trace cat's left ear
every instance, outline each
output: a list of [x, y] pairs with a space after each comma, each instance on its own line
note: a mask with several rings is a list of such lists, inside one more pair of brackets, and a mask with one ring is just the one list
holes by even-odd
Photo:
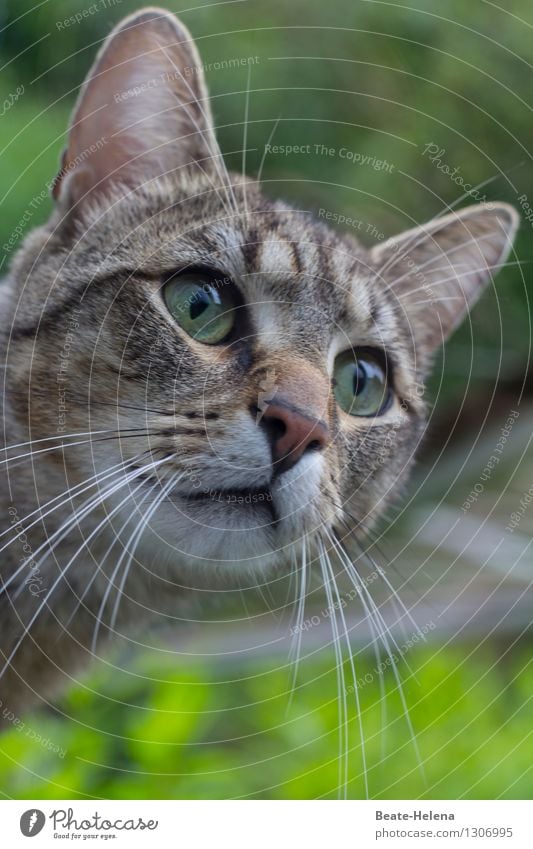
[[210, 172], [219, 150], [215, 139], [207, 94], [199, 56], [189, 32], [171, 13], [161, 9], [147, 8], [124, 19], [107, 37], [82, 87], [72, 118], [67, 146], [53, 192], [56, 199], [65, 200], [71, 206], [122, 187], [131, 190], [153, 178], [170, 174], [173, 170], [195, 166]]
[[513, 243], [520, 218], [512, 206], [502, 203], [472, 206], [441, 217], [389, 239], [371, 250], [371, 259], [381, 285], [387, 285], [397, 300], [396, 308], [407, 316], [416, 344], [430, 353], [442, 344], [463, 319], [494, 275], [505, 262]]

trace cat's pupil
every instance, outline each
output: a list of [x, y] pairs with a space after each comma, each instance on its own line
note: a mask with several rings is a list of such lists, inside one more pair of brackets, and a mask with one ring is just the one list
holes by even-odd
[[362, 393], [366, 385], [367, 379], [367, 374], [365, 369], [362, 364], [356, 363], [355, 365], [353, 379], [353, 392], [355, 397]]
[[201, 316], [209, 306], [211, 302], [208, 295], [204, 292], [199, 292], [190, 306], [190, 318], [194, 320]]

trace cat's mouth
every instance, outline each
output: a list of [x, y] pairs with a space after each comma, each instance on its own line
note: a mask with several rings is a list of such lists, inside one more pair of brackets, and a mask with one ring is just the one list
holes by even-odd
[[276, 524], [279, 520], [273, 495], [269, 487], [263, 488], [212, 488], [190, 493], [183, 497], [189, 502], [218, 505], [233, 507], [256, 507], [263, 506], [269, 511], [273, 523]]
[[[271, 488], [267, 487], [251, 487], [241, 488], [237, 487], [225, 488], [212, 487], [184, 492], [178, 489], [172, 490], [167, 496], [170, 500], [179, 499], [191, 503], [195, 503], [250, 506], [263, 504], [272, 506], [272, 510], [275, 514], [274, 498]], [[150, 475], [139, 474], [137, 478], [146, 482], [152, 481]]]
[[255, 503], [259, 501], [272, 501], [273, 499], [270, 488], [244, 489], [238, 488], [216, 489], [213, 488], [206, 491], [194, 492], [187, 495], [187, 499], [193, 501], [210, 500], [231, 503]]

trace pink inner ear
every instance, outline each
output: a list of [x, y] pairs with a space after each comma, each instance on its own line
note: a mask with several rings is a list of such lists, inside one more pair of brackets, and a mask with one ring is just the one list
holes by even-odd
[[80, 202], [93, 192], [104, 192], [111, 184], [124, 184], [130, 188], [200, 159], [206, 160], [213, 154], [214, 141], [207, 97], [201, 75], [189, 69], [198, 68], [200, 60], [189, 33], [171, 14], [150, 10], [125, 19], [108, 37], [82, 88], [72, 121], [68, 144], [54, 190], [54, 197], [60, 196], [65, 185], [72, 203]]

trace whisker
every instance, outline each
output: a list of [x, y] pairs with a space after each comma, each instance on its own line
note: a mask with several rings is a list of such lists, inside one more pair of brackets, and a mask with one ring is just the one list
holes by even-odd
[[[65, 505], [68, 501], [110, 477], [118, 473], [116, 472], [135, 464], [146, 452], [142, 452], [142, 454], [137, 455], [127, 462], [123, 460], [100, 473], [95, 475], [63, 493], [38, 508], [17, 522], [14, 527], [27, 521], [27, 519], [36, 514], [40, 514], [34, 521], [27, 525], [10, 540], [0, 548], [0, 552], [4, 550], [32, 527], [37, 524], [46, 516]], [[3, 584], [0, 592], [4, 592], [8, 587], [11, 582], [23, 568], [27, 563], [23, 563], [21, 567], [10, 578], [8, 582]], [[42, 509], [58, 499], [63, 499], [60, 503], [43, 513], [41, 513]], [[10, 532], [13, 528], [8, 528], [0, 534], [0, 537]], [[92, 480], [92, 483], [87, 484], [87, 480]], [[79, 491], [74, 493], [73, 489], [79, 489]], [[33, 556], [40, 550], [38, 549]]]
[[403, 688], [396, 663], [388, 642], [387, 635], [390, 637], [398, 652], [399, 656], [404, 662], [415, 681], [416, 677], [405, 660], [400, 649], [398, 648], [375, 603], [365, 584], [361, 579], [344, 549], [338, 545], [326, 529], [328, 537], [338, 553], [348, 572], [366, 595], [367, 599], [377, 618], [377, 622], [382, 622], [384, 630], [380, 630], [380, 638], [391, 661], [391, 667], [396, 683], [397, 689], [402, 705], [406, 722], [421, 774], [425, 777], [423, 765], [414, 729], [411, 720]]
[[[92, 496], [80, 505], [74, 514], [61, 524], [33, 553], [30, 557], [25, 559], [3, 588], [3, 593], [23, 569], [27, 567], [28, 563], [35, 559], [36, 555], [45, 552], [32, 568], [32, 573], [36, 573], [47, 557], [53, 553], [59, 543], [68, 536], [71, 531], [80, 521], [88, 515], [108, 497], [127, 483], [137, 475], [138, 469], [133, 472], [129, 472], [125, 477], [113, 482], [105, 489], [96, 496]], [[25, 584], [21, 584], [14, 593], [13, 598], [17, 598], [23, 590]], [[71, 500], [67, 497], [66, 501]]]
[[[286, 712], [290, 711], [293, 701], [297, 680], [300, 658], [302, 633], [304, 620], [305, 602], [307, 591], [307, 538], [302, 539], [302, 555], [300, 571], [300, 588], [295, 624], [296, 631], [293, 637], [289, 658], [294, 658], [292, 669], [292, 680], [289, 698]], [[295, 592], [298, 593], [298, 584], [296, 583]]]
[[251, 65], [249, 62], [247, 72], [247, 82], [245, 104], [245, 109], [243, 127], [242, 158], [242, 177], [243, 193], [244, 215], [246, 219], [248, 216], [248, 209], [246, 183], [246, 164], [247, 142], [248, 133], [249, 113], [250, 86], [251, 82]]
[[344, 547], [327, 531], [326, 532], [331, 544], [337, 552], [342, 563], [344, 564], [347, 574], [351, 577], [355, 576], [359, 586], [362, 588], [374, 613], [376, 624], [381, 625], [379, 631], [380, 637], [392, 660], [392, 654], [388, 645], [388, 639], [389, 639], [403, 661], [412, 677], [415, 678], [415, 674], [411, 669], [403, 656], [394, 636], [388, 627], [382, 615], [380, 610], [369, 591], [365, 583], [361, 578]]
[[[114, 401], [106, 401], [93, 396], [80, 396], [73, 393], [69, 392], [68, 397], [69, 402], [78, 402], [84, 405], [89, 409], [94, 405], [99, 407], [103, 406], [118, 409], [123, 409], [138, 412], [149, 412], [170, 417], [174, 417], [177, 415], [175, 410], [170, 410], [138, 405], [121, 403]], [[41, 391], [31, 388], [31, 390], [23, 391], [12, 389], [8, 389], [7, 396], [17, 396], [26, 400], [35, 397], [49, 400], [49, 393]]]
[[413, 617], [409, 609], [405, 604], [400, 596], [388, 578], [384, 569], [367, 553], [374, 569], [379, 575], [381, 579], [386, 585], [391, 595], [391, 601], [398, 604], [402, 612], [402, 616], [398, 619], [400, 623], [404, 614], [408, 619], [417, 633], [419, 630], [418, 624]]
[[328, 572], [327, 568], [326, 555], [322, 541], [319, 537], [317, 541], [319, 560], [322, 573], [323, 583], [330, 612], [333, 645], [336, 661], [339, 721], [339, 791], [343, 798], [347, 798], [347, 763], [349, 742], [348, 735], [348, 719], [347, 696], [344, 676], [342, 648]]
[[[132, 519], [129, 515], [116, 534], [101, 558], [98, 567], [94, 572], [78, 601], [77, 605], [73, 612], [67, 621], [65, 627], [67, 629], [75, 613], [83, 603], [85, 598], [102, 569], [103, 566], [116, 543], [120, 541], [120, 537], [123, 531]], [[141, 500], [141, 504], [148, 502], [148, 498], [155, 487], [160, 481], [158, 479], [155, 483]], [[200, 458], [198, 457], [191, 457], [192, 462]], [[141, 488], [142, 485], [136, 488], [133, 494]], [[171, 455], [165, 459], [170, 459], [175, 455]], [[108, 585], [111, 586], [113, 577]], [[139, 505], [135, 504], [137, 510]], [[185, 474], [186, 470], [180, 473]], [[159, 503], [157, 499], [155, 503]]]
[[[369, 798], [368, 774], [365, 743], [362, 709], [355, 666], [346, 619], [343, 610], [340, 596], [332, 565], [325, 547], [324, 552], [333, 588], [336, 596], [339, 613], [342, 622], [350, 667], [354, 684], [355, 705], [358, 718], [359, 733], [361, 742], [362, 764], [366, 799]], [[348, 777], [347, 771], [348, 765], [348, 759], [346, 762], [346, 787], [347, 789]], [[345, 736], [347, 736], [346, 743], [348, 746], [348, 728]], [[346, 687], [344, 691], [346, 698]]]
[[[114, 427], [113, 429], [109, 429], [69, 433], [71, 434], [58, 434], [51, 436], [30, 440], [9, 445], [5, 445], [0, 448], [0, 451], [5, 452], [17, 448], [24, 447], [27, 445], [37, 444], [43, 442], [54, 441], [84, 436], [89, 436], [116, 433], [120, 430]], [[146, 428], [130, 428], [124, 429], [124, 432], [142, 430], [146, 430]]]
[[[124, 548], [124, 554], [127, 553], [130, 545], [132, 546], [120, 583], [117, 590], [117, 595], [110, 620], [109, 629], [113, 633], [117, 617], [120, 601], [122, 597], [125, 585], [134, 557], [139, 542], [152, 516], [171, 490], [186, 472], [178, 471], [164, 484], [162, 490], [158, 499], [151, 505], [146, 513], [141, 519], [140, 525], [134, 532], [129, 542]], [[160, 484], [159, 479], [149, 491], [152, 492], [154, 488]], [[114, 581], [115, 572], [113, 578], [110, 584]], [[93, 646], [96, 648], [96, 641]]]
[[[352, 537], [361, 554], [368, 557], [374, 569], [380, 577], [386, 584], [391, 594], [391, 599], [395, 605], [397, 602], [404, 614], [411, 622], [414, 628], [418, 631], [418, 625], [413, 618], [395, 589], [387, 578], [385, 570], [380, 566], [372, 555], [369, 549], [365, 548], [354, 532], [341, 517], [340, 520], [346, 528], [348, 532]], [[377, 545], [376, 541], [372, 541], [372, 546], [376, 548], [381, 555], [402, 579], [403, 583], [413, 589], [409, 581], [401, 574], [397, 568]], [[341, 509], [357, 523], [362, 526], [369, 537], [372, 533], [370, 529], [364, 528], [364, 524], [361, 522], [343, 505]]]
[[[77, 605], [64, 626], [66, 630], [70, 624], [77, 610], [81, 607], [86, 596], [90, 590], [94, 582], [102, 570], [103, 566], [116, 543], [120, 541], [120, 536], [132, 519], [134, 514], [128, 516], [114, 536], [110, 544], [102, 556], [98, 565], [80, 597], [77, 600]], [[156, 481], [156, 483], [142, 499], [140, 503], [145, 503], [153, 490], [159, 481]], [[132, 495], [144, 486], [142, 482], [134, 491]], [[136, 510], [139, 506], [134, 502]]]
[[[126, 555], [128, 548], [126, 544], [122, 549], [120, 556], [111, 576], [108, 580], [106, 588], [101, 601], [99, 609], [96, 615], [95, 624], [91, 646], [91, 653], [96, 654], [99, 630], [103, 614], [116, 577], [120, 569], [121, 564]], [[141, 500], [140, 504], [142, 504], [145, 500], [153, 491], [160, 481], [156, 481]], [[128, 495], [121, 504], [125, 503], [133, 495], [144, 486], [144, 482], [143, 481], [135, 488], [134, 492]], [[95, 576], [101, 572], [101, 568], [106, 558], [104, 557], [99, 568], [95, 571]], [[106, 557], [116, 541], [116, 538], [106, 552]], [[123, 526], [123, 529], [129, 522], [132, 517], [127, 517], [129, 518]], [[132, 536], [136, 533], [136, 528], [134, 528]], [[136, 505], [137, 510], [140, 505]]]
[[[12, 578], [16, 577], [20, 570], [27, 566], [41, 551], [46, 551], [31, 569], [30, 576], [38, 573], [39, 569], [45, 561], [55, 550], [59, 544], [70, 532], [75, 525], [92, 512], [93, 509], [104, 502], [108, 495], [111, 495], [125, 484], [121, 481], [117, 484], [116, 482], [99, 494], [95, 498], [89, 499], [89, 505], [79, 510], [65, 522], [48, 538], [38, 547], [31, 557], [23, 561], [21, 565], [17, 571], [8, 582], [8, 587]], [[12, 599], [16, 600], [24, 590], [25, 584], [21, 584], [12, 594]], [[54, 545], [50, 546], [51, 540], [55, 540]], [[59, 539], [55, 539], [57, 535]]]
[[[64, 568], [62, 569], [36, 611], [25, 626], [21, 635], [17, 640], [4, 665], [0, 672], [0, 680], [11, 664], [24, 639], [28, 635], [36, 620], [47, 605], [56, 588], [64, 577], [79, 554], [87, 545], [89, 541], [93, 538], [107, 522], [109, 518], [119, 510], [124, 502], [121, 502], [97, 526], [88, 536], [70, 559]], [[166, 462], [167, 458], [164, 458], [129, 474], [123, 482], [122, 485], [129, 483], [133, 478], [145, 473], [148, 468], [154, 468], [162, 463]]]
[[273, 126], [271, 131], [267, 142], [264, 148], [256, 180], [260, 185], [262, 176], [264, 165], [266, 158], [267, 152], [270, 148], [271, 143], [278, 126], [281, 119], [281, 114], [276, 120]]
[[29, 451], [0, 461], [0, 465], [7, 465], [13, 461], [30, 458], [60, 450], [81, 445], [100, 443], [105, 441], [122, 440], [134, 438], [139, 438], [143, 436], [153, 436], [164, 435], [165, 430], [155, 430], [151, 431], [145, 430], [144, 432], [128, 433], [120, 432], [115, 436], [100, 437], [95, 439], [80, 440], [40, 449], [33, 451]]
[[[379, 637], [379, 631], [376, 627], [372, 613], [368, 606], [366, 601], [359, 588], [354, 586], [365, 612], [371, 633], [373, 651], [376, 663], [376, 668], [378, 672], [378, 682], [380, 693], [380, 701], [382, 732], [381, 737], [382, 759], [384, 759], [386, 750], [385, 741], [385, 733], [387, 726], [387, 695], [382, 667], [381, 643]], [[337, 535], [332, 531], [333, 538]], [[342, 546], [342, 540], [338, 541]], [[341, 520], [344, 525], [344, 519]]]

